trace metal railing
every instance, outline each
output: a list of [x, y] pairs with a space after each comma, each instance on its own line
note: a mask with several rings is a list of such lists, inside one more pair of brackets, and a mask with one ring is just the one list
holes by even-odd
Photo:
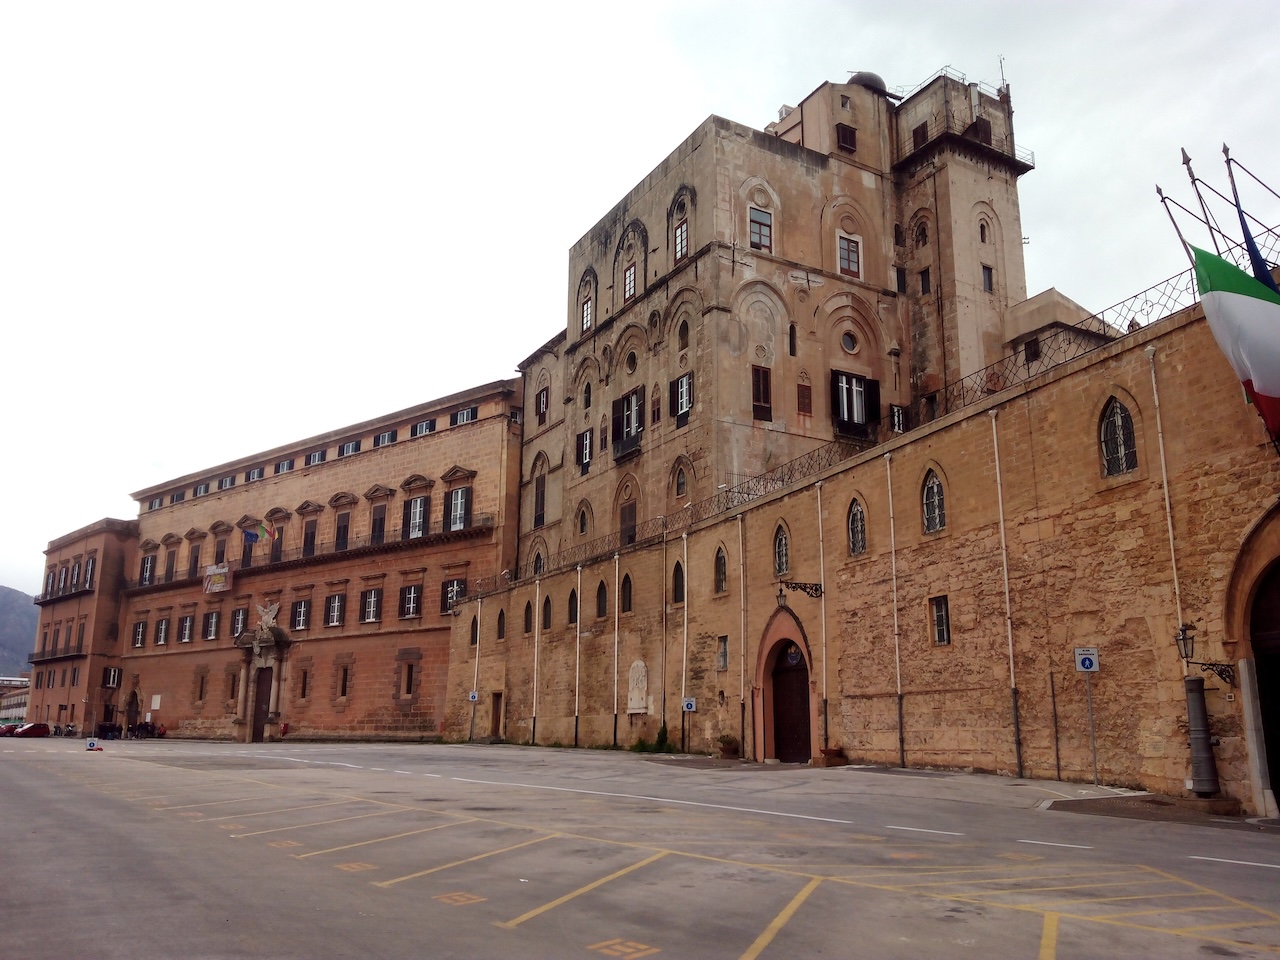
[[[472, 516], [470, 526], [458, 529], [446, 529], [443, 521], [422, 524], [422, 535], [402, 537], [402, 527], [388, 527], [383, 534], [370, 534], [358, 537], [350, 535], [343, 541], [318, 542], [311, 547], [303, 545], [280, 550], [278, 554], [268, 552], [272, 542], [267, 540], [258, 542], [248, 565], [240, 558], [224, 560], [224, 565], [232, 572], [263, 569], [282, 564], [326, 558], [358, 551], [403, 549], [409, 545], [426, 545], [444, 540], [452, 536], [464, 535], [492, 529], [495, 523], [494, 514], [481, 514]], [[141, 578], [127, 581], [124, 589], [147, 588], [187, 584], [201, 581], [204, 575], [203, 570], [193, 578], [185, 572], [168, 577], [162, 574], [144, 582]]]
[[75, 644], [65, 644], [60, 647], [55, 647], [51, 649], [43, 649], [32, 652], [26, 660], [31, 663], [37, 663], [69, 656], [84, 655], [84, 644], [81, 640]]
[[33, 603], [39, 605], [57, 599], [65, 598], [92, 591], [95, 585], [93, 581], [80, 585], [73, 583], [67, 585], [62, 589], [39, 595], [33, 598]]
[[[905, 132], [896, 145], [894, 163], [902, 161], [945, 135], [963, 136], [972, 124], [962, 122], [956, 118], [948, 116], [943, 118], [932, 118], [924, 124], [925, 130], [923, 137], [917, 139], [916, 132], [920, 125]], [[1001, 137], [993, 134], [988, 139], [965, 138], [976, 144], [988, 147], [998, 153], [1014, 159], [1030, 168], [1035, 167], [1035, 157], [1033, 151], [1018, 147], [1011, 137]]]

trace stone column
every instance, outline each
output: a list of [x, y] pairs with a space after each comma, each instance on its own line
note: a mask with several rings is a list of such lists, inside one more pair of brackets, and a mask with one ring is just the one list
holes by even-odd
[[283, 664], [280, 657], [276, 655], [273, 659], [272, 669], [273, 669], [271, 686], [269, 698], [269, 719], [273, 720], [279, 717], [279, 702], [281, 679], [281, 673]]
[[239, 691], [237, 706], [236, 720], [243, 724], [246, 720], [249, 681], [250, 676], [248, 657], [241, 661]]

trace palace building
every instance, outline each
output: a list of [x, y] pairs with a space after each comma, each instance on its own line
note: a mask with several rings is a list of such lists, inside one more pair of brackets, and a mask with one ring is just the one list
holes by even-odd
[[[869, 72], [819, 87], [761, 131], [711, 116], [571, 248], [564, 327], [519, 364], [519, 377], [144, 489], [137, 521], [120, 522], [116, 583], [66, 590], [99, 525], [51, 543], [42, 621], [31, 710], [52, 715], [71, 695], [40, 696], [86, 612], [66, 603], [102, 603], [90, 647], [104, 658], [76, 720], [165, 723], [170, 735], [260, 740], [293, 737], [500, 739], [526, 743], [624, 747], [665, 736], [685, 750], [708, 751], [731, 739], [755, 762], [854, 762], [1100, 780], [1169, 793], [1223, 793], [1253, 812], [1274, 814], [1280, 743], [1280, 529], [1274, 496], [1280, 463], [1210, 333], [1184, 274], [1097, 315], [1054, 290], [1026, 297], [1017, 180], [1035, 165], [1014, 139], [1011, 96], [945, 70], [902, 97]], [[1196, 651], [1181, 657], [1174, 635], [1196, 636]], [[1189, 735], [1213, 754], [1192, 764]]]

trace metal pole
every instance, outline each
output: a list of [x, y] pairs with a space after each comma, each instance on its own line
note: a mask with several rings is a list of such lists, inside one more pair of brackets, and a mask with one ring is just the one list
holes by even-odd
[[574, 744], [575, 748], [579, 746], [579, 738], [578, 734], [580, 711], [580, 660], [582, 609], [583, 605], [582, 590], [582, 568], [580, 563], [577, 567], [577, 589], [575, 595], [575, 601], [577, 608], [574, 612], [575, 616], [575, 674], [574, 697]]
[[1060, 753], [1060, 743], [1058, 714], [1056, 706], [1056, 691], [1054, 674], [1051, 670], [1049, 674], [1053, 728], [1053, 737], [1055, 760], [1056, 780], [1062, 780]]
[[1085, 676], [1088, 708], [1089, 726], [1093, 774], [1093, 784], [1098, 785], [1097, 758], [1094, 715], [1091, 692], [1091, 673], [1086, 672]]
[[824, 537], [822, 501], [822, 481], [816, 481], [816, 494], [819, 560], [820, 569], [819, 580], [823, 586], [820, 603], [822, 663], [822, 708], [823, 716], [822, 747], [829, 747], [828, 694], [827, 647], [827, 614], [826, 603]]

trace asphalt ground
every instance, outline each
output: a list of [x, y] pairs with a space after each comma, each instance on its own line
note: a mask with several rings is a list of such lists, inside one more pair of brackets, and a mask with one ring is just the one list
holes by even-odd
[[1280, 951], [1280, 842], [1273, 825], [1176, 809], [1182, 820], [1063, 814], [1057, 805], [1167, 810], [1108, 787], [922, 771], [794, 767], [589, 751], [449, 745], [214, 744], [185, 741], [110, 742], [91, 754], [78, 742], [50, 740], [0, 744], [0, 837], [9, 889], [1, 907], [3, 956], [113, 958], [542, 957], [1033, 957], [1275, 957]]

